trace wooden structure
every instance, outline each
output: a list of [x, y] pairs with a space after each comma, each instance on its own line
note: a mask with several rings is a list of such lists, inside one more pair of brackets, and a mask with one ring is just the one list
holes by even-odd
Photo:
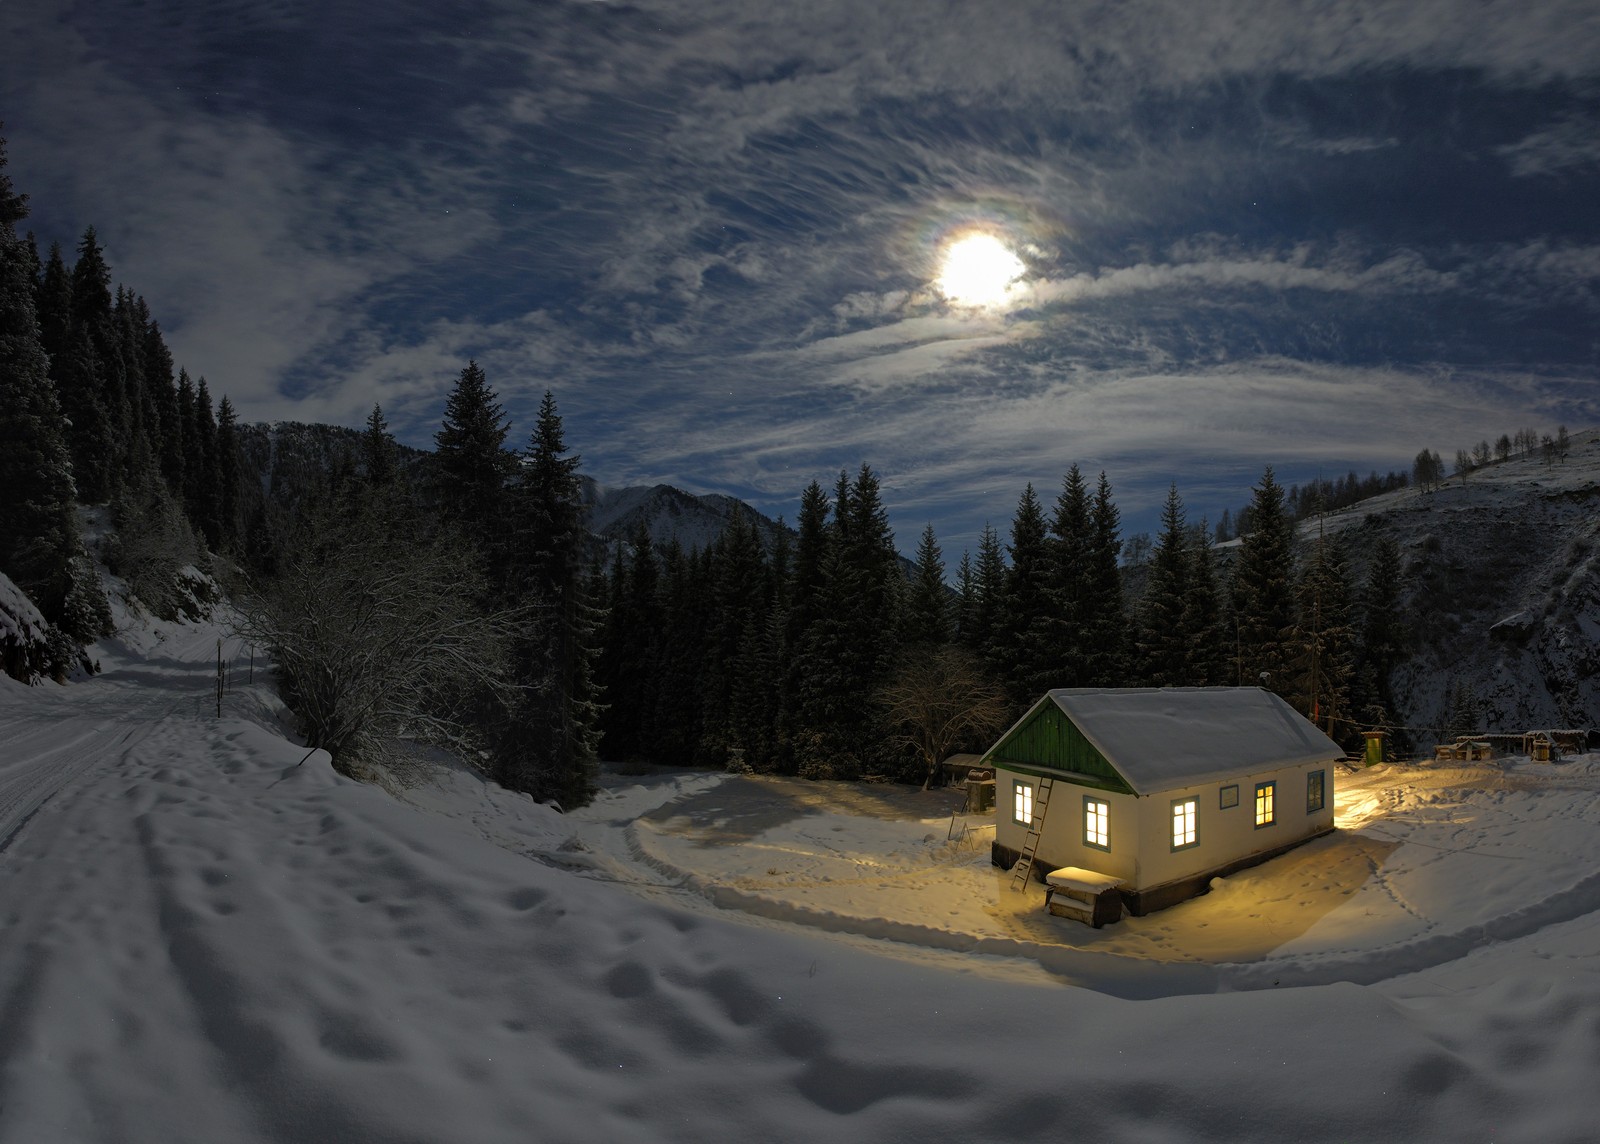
[[1384, 743], [1386, 736], [1386, 732], [1378, 730], [1362, 732], [1365, 742], [1364, 761], [1367, 766], [1375, 766], [1384, 762]]
[[1122, 689], [1058, 689], [1045, 695], [985, 753], [983, 761], [996, 773], [997, 816], [992, 861], [1013, 871], [1013, 884], [1024, 889], [1051, 869], [1073, 867], [1116, 880], [1128, 909], [1138, 916], [1205, 892], [1211, 879], [1253, 865], [1333, 829], [1334, 765], [1345, 752], [1278, 696], [1257, 688], [1130, 688]]
[[1076, 867], [1065, 867], [1050, 872], [1046, 877], [1046, 904], [1051, 914], [1085, 922], [1096, 928], [1119, 921], [1122, 915], [1123, 903], [1118, 889], [1123, 881], [1112, 876]]

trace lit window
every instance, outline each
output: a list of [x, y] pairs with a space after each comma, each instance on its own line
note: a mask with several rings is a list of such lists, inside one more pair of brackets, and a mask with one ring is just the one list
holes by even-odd
[[1172, 847], [1174, 851], [1198, 845], [1198, 798], [1187, 798], [1172, 801]]
[[1221, 787], [1219, 791], [1219, 809], [1225, 809], [1237, 807], [1239, 802], [1239, 787], [1235, 784]]
[[1324, 771], [1318, 770], [1309, 773], [1307, 779], [1307, 796], [1306, 807], [1308, 815], [1323, 810], [1325, 803], [1325, 788]]
[[1259, 827], [1270, 826], [1275, 822], [1275, 780], [1256, 784], [1255, 789], [1255, 825]]
[[1084, 843], [1088, 846], [1109, 851], [1109, 802], [1091, 797], [1084, 797]]
[[1015, 802], [1014, 819], [1016, 823], [1032, 828], [1033, 824], [1034, 802], [1034, 784], [1018, 781], [1014, 785], [1014, 798]]

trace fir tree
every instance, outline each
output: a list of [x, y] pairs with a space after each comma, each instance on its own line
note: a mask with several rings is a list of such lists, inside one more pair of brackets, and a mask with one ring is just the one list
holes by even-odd
[[229, 398], [224, 395], [218, 408], [215, 440], [218, 540], [221, 550], [232, 551], [238, 547], [241, 514], [240, 493], [242, 466], [236, 413]]
[[[1408, 635], [1401, 604], [1402, 573], [1400, 548], [1392, 535], [1380, 534], [1373, 543], [1367, 573], [1360, 599], [1361, 640], [1356, 675], [1357, 702], [1365, 719], [1375, 725], [1395, 709], [1391, 683], [1392, 671], [1405, 659]], [[1397, 742], [1396, 749], [1404, 750], [1407, 744]]]
[[41, 339], [45, 350], [52, 359], [64, 356], [69, 347], [73, 323], [73, 292], [71, 271], [66, 266], [59, 243], [53, 243], [37, 288], [36, 299]]
[[[1048, 643], [1054, 650], [1056, 666], [1051, 687], [1084, 686], [1090, 677], [1089, 654], [1083, 636], [1092, 594], [1090, 569], [1092, 549], [1091, 500], [1079, 466], [1073, 463], [1064, 479], [1051, 522], [1051, 560], [1052, 570], [1049, 615], [1046, 622]], [[1037, 695], [1026, 698], [1030, 703]]]
[[1268, 465], [1260, 484], [1254, 488], [1250, 508], [1251, 529], [1242, 541], [1232, 583], [1232, 599], [1241, 685], [1262, 685], [1283, 695], [1289, 691], [1289, 642], [1295, 621], [1292, 528], [1285, 512], [1283, 491]]
[[1162, 515], [1162, 528], [1149, 561], [1145, 591], [1141, 607], [1139, 648], [1142, 677], [1154, 686], [1187, 686], [1196, 682], [1191, 664], [1191, 633], [1185, 620], [1190, 597], [1189, 580], [1193, 564], [1188, 548], [1188, 535], [1182, 502], [1175, 484], [1170, 486]]
[[904, 614], [904, 642], [911, 645], [940, 645], [949, 641], [950, 633], [948, 590], [944, 582], [944, 564], [932, 523], [926, 526], [919, 542]]
[[703, 642], [711, 614], [709, 552], [685, 555], [675, 539], [663, 547], [661, 585], [661, 636], [654, 683], [654, 706], [647, 716], [651, 730], [651, 753], [658, 761], [672, 765], [688, 765], [693, 761], [700, 737], [700, 681], [704, 659]]
[[114, 491], [117, 452], [111, 422], [106, 413], [100, 390], [100, 367], [92, 339], [86, 329], [74, 325], [66, 351], [51, 361], [51, 374], [56, 383], [63, 411], [70, 424], [68, 442], [81, 501], [90, 504], [105, 503]]
[[12, 578], [52, 622], [62, 621], [73, 582], [72, 562], [79, 549], [74, 503], [74, 482], [67, 442], [67, 426], [49, 374], [49, 361], [39, 336], [32, 261], [15, 233], [15, 224], [26, 216], [26, 197], [15, 193], [7, 175], [4, 141], [0, 138], [0, 490], [0, 570]]
[[377, 487], [385, 487], [393, 483], [397, 475], [397, 446], [394, 438], [388, 431], [388, 424], [383, 416], [380, 405], [375, 403], [366, 423], [362, 447], [363, 466], [367, 483]]
[[1008, 608], [1006, 600], [1006, 566], [999, 536], [987, 521], [980, 536], [972, 588], [974, 598], [968, 609], [968, 624], [963, 628], [962, 641], [977, 657], [990, 676], [1003, 679], [1009, 660], [1004, 622]]
[[185, 493], [191, 519], [204, 536], [208, 546], [214, 550], [220, 549], [222, 529], [220, 487], [221, 477], [216, 437], [217, 432], [213, 406], [206, 379], [202, 377], [198, 381], [192, 408], [192, 420], [186, 428], [186, 437], [190, 443], [190, 481]]
[[1006, 580], [1003, 628], [1011, 653], [1011, 668], [1006, 679], [1008, 692], [1014, 704], [1023, 705], [1037, 698], [1044, 691], [1060, 685], [1051, 583], [1052, 567], [1046, 541], [1046, 524], [1038, 498], [1030, 482], [1020, 498], [1011, 529], [1010, 565]]
[[874, 472], [865, 463], [852, 484], [843, 473], [835, 492], [833, 536], [823, 566], [824, 605], [807, 630], [797, 656], [801, 664], [796, 736], [806, 741], [796, 745], [799, 772], [810, 777], [854, 777], [862, 767], [883, 764], [883, 740], [872, 732], [876, 713], [873, 696], [896, 654], [897, 559]]
[[715, 571], [712, 620], [706, 636], [707, 650], [701, 688], [704, 763], [717, 766], [726, 765], [730, 748], [746, 749], [753, 716], [747, 695], [744, 726], [736, 726], [733, 702], [748, 639], [765, 640], [768, 579], [759, 536], [739, 506], [715, 544]]
[[957, 594], [954, 630], [954, 636], [963, 646], [967, 646], [967, 634], [973, 625], [977, 590], [975, 567], [969, 552], [964, 550], [958, 564], [956, 590]]
[[169, 489], [176, 493], [181, 491], [184, 485], [185, 444], [183, 423], [180, 415], [178, 387], [175, 381], [173, 360], [157, 323], [151, 320], [145, 331], [142, 348], [144, 377], [156, 412], [156, 427], [154, 434], [160, 471]]
[[[483, 370], [473, 361], [468, 361], [447, 400], [443, 422], [435, 437], [435, 477], [438, 495], [447, 518], [458, 521], [463, 531], [475, 542], [492, 550], [492, 540], [500, 531], [500, 521], [504, 508], [506, 483], [511, 461], [503, 446], [510, 425], [494, 391], [489, 386]], [[491, 560], [491, 570], [504, 576], [503, 561]]]
[[1128, 624], [1119, 569], [1120, 539], [1120, 514], [1113, 500], [1111, 486], [1106, 474], [1101, 471], [1091, 512], [1090, 547], [1087, 571], [1089, 591], [1088, 606], [1084, 612], [1080, 635], [1087, 685], [1105, 687], [1125, 685], [1128, 668]]
[[591, 665], [600, 619], [589, 597], [583, 574], [584, 527], [577, 455], [567, 455], [562, 424], [552, 396], [547, 390], [516, 482], [508, 497], [510, 519], [507, 584], [514, 600], [536, 605], [545, 618], [543, 631], [521, 641], [516, 651], [518, 676], [526, 690], [502, 737], [498, 767], [501, 784], [573, 807], [589, 798], [598, 744], [600, 703]]
[[1215, 557], [1207, 530], [1203, 526], [1197, 533], [1191, 546], [1191, 566], [1186, 580], [1187, 586], [1182, 622], [1188, 643], [1191, 682], [1197, 686], [1222, 685], [1232, 681], [1234, 674], [1230, 669], [1228, 626], [1218, 585]]

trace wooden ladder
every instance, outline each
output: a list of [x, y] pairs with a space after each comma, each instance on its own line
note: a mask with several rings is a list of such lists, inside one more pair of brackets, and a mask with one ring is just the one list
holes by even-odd
[[1054, 778], [1042, 777], [1035, 793], [1031, 825], [1026, 835], [1021, 855], [1013, 868], [1011, 888], [1026, 893], [1041, 837], [1053, 787]]

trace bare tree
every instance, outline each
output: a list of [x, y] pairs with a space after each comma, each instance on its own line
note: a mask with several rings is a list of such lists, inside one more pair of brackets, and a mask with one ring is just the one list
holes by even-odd
[[913, 648], [878, 696], [890, 724], [895, 728], [891, 741], [913, 748], [927, 766], [923, 789], [928, 790], [943, 759], [961, 745], [988, 738], [1002, 726], [1008, 709], [1004, 690], [985, 676], [974, 657], [963, 649], [951, 646]]
[[486, 709], [511, 703], [516, 693], [508, 668], [508, 641], [527, 630], [534, 616], [526, 609], [486, 612], [480, 605], [483, 580], [476, 554], [458, 541], [418, 536], [416, 527], [369, 503], [362, 507], [312, 514], [280, 563], [280, 574], [251, 594], [242, 608], [238, 632], [272, 655], [285, 701], [295, 714], [307, 745], [328, 749], [338, 770], [349, 775], [359, 763], [384, 756], [387, 745], [402, 739], [456, 748], [472, 758], [480, 740], [475, 717]]

